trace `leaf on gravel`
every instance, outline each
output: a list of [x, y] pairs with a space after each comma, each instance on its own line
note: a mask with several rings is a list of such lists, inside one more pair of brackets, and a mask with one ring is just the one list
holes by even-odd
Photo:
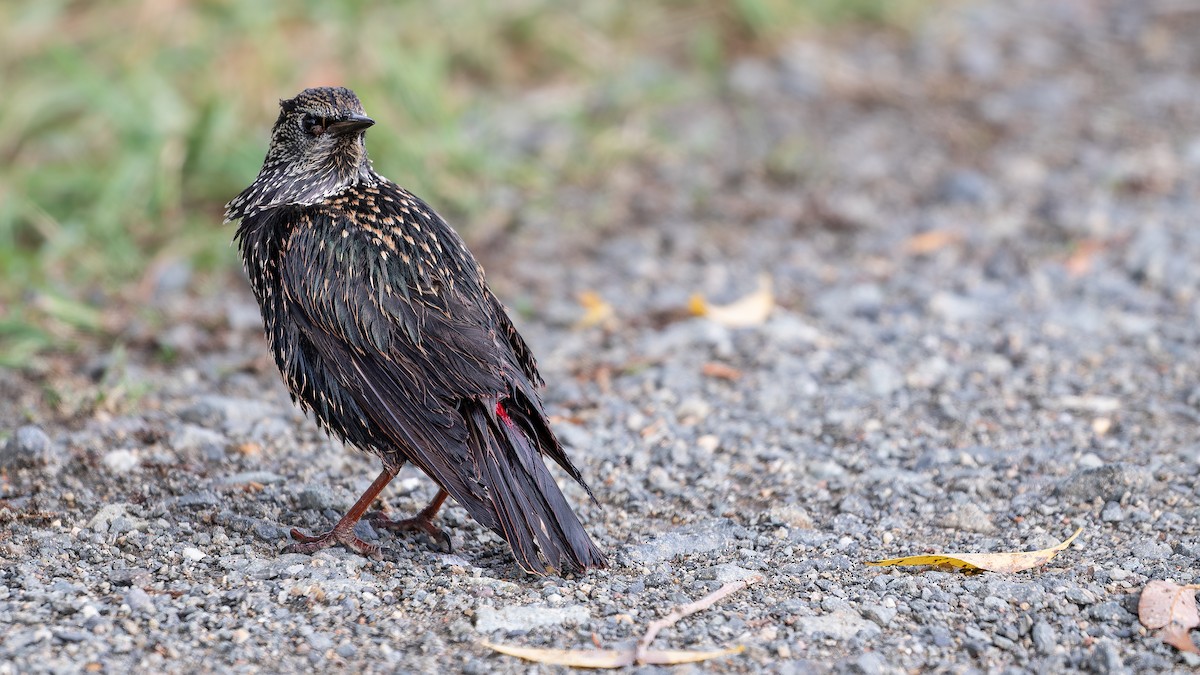
[[741, 328], [758, 326], [765, 323], [775, 305], [771, 279], [768, 275], [764, 274], [759, 277], [757, 290], [727, 305], [715, 305], [707, 302], [701, 294], [693, 295], [689, 302], [689, 310], [692, 314], [706, 317], [715, 322], [731, 328]]
[[867, 562], [868, 565], [878, 566], [922, 565], [955, 567], [971, 571], [986, 570], [996, 572], [1017, 572], [1044, 565], [1073, 542], [1082, 531], [1082, 526], [1066, 540], [1052, 547], [1037, 551], [982, 554], [962, 554], [944, 553], [921, 555]]
[[483, 645], [497, 652], [540, 664], [595, 669], [614, 669], [637, 665], [676, 665], [699, 662], [742, 652], [745, 647], [739, 646], [734, 648], [703, 651], [671, 650], [649, 650], [638, 656], [635, 650], [588, 650], [531, 648], [491, 643], [485, 641]]
[[739, 379], [742, 375], [741, 371], [729, 365], [716, 362], [707, 362], [702, 366], [701, 371], [703, 375], [719, 379], [734, 380]]
[[598, 326], [611, 327], [615, 324], [616, 316], [613, 306], [606, 301], [596, 292], [588, 290], [580, 293], [577, 300], [584, 309], [584, 314], [576, 323], [576, 328], [588, 328]]
[[741, 646], [714, 650], [660, 650], [650, 649], [650, 645], [662, 629], [673, 625], [683, 618], [708, 608], [726, 596], [761, 580], [762, 576], [753, 576], [728, 583], [698, 601], [676, 608], [669, 615], [650, 624], [636, 646], [622, 650], [586, 650], [530, 648], [499, 644], [483, 641], [483, 646], [504, 654], [541, 664], [597, 669], [614, 669], [637, 665], [674, 665], [699, 662], [728, 655], [739, 654], [745, 649]]
[[638, 664], [655, 665], [674, 665], [699, 662], [723, 656], [739, 654], [744, 651], [743, 645], [732, 648], [703, 651], [671, 650], [648, 650], [643, 652], [637, 660]]
[[586, 650], [531, 648], [492, 643], [484, 641], [482, 645], [497, 652], [533, 662], [549, 665], [567, 666], [576, 668], [613, 669], [633, 665], [635, 655], [633, 650], [620, 651], [616, 650]]
[[1200, 653], [1190, 636], [1190, 631], [1200, 624], [1200, 612], [1198, 612], [1195, 594], [1200, 585], [1190, 585], [1182, 586], [1162, 580], [1153, 580], [1146, 585], [1141, 594], [1138, 607], [1139, 621], [1148, 628], [1160, 629], [1159, 636], [1164, 642], [1173, 646], [1182, 651]]
[[905, 243], [904, 247], [906, 252], [913, 255], [921, 255], [934, 252], [960, 240], [962, 236], [961, 232], [950, 230], [932, 230], [911, 236]]
[[1066, 270], [1072, 278], [1078, 278], [1090, 272], [1093, 267], [1096, 258], [1106, 250], [1106, 242], [1097, 240], [1085, 240], [1078, 244], [1065, 262]]

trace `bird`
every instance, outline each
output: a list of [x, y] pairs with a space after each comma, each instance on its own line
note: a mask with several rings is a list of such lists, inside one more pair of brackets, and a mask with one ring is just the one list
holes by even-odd
[[578, 573], [607, 566], [607, 559], [588, 534], [545, 464], [547, 456], [583, 487], [592, 502], [599, 503], [551, 428], [539, 392], [544, 383], [533, 355], [459, 234], [423, 200], [376, 172], [366, 151], [365, 132], [374, 124], [354, 91], [343, 87], [313, 87], [281, 102], [266, 156], [255, 181], [225, 205], [225, 223], [237, 222], [235, 241], [261, 312], [267, 343], [292, 399], [328, 433], [382, 459], [381, 473], [336, 525], [315, 537], [293, 528], [285, 552], [312, 553], [336, 544], [367, 556], [379, 556], [382, 549], [359, 538], [353, 528], [405, 463], [415, 465], [438, 485], [437, 495], [414, 517], [395, 521], [380, 511], [369, 520], [379, 530], [423, 532], [449, 551], [450, 538], [433, 521], [448, 496], [507, 542], [520, 569], [535, 575]]

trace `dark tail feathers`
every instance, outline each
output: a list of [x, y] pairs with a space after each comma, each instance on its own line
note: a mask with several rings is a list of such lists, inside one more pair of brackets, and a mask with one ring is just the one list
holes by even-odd
[[587, 568], [601, 568], [607, 565], [605, 557], [593, 543], [569, 505], [545, 464], [541, 453], [531, 445], [530, 439], [540, 436], [531, 426], [537, 427], [522, 411], [507, 411], [500, 403], [491, 411], [483, 401], [472, 401], [462, 408], [470, 435], [468, 443], [481, 480], [487, 487], [490, 498], [471, 505], [477, 508], [486, 508], [493, 513], [471, 515], [481, 522], [498, 524], [497, 532], [509, 543], [518, 564], [526, 572], [536, 574], [579, 572]]

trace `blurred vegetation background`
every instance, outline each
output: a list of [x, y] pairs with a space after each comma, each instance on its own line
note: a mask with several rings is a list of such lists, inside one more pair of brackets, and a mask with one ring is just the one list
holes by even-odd
[[[585, 184], [600, 172], [657, 148], [613, 140], [610, 122], [636, 107], [719, 88], [724, 67], [742, 53], [766, 53], [799, 33], [858, 23], [904, 26], [928, 0], [668, 0], [652, 3], [532, 0], [407, 2], [319, 1], [256, 3], [225, 0], [44, 1], [0, 3], [0, 64], [5, 98], [0, 114], [0, 365], [16, 366], [44, 349], [63, 349], [111, 329], [112, 315], [137, 310], [150, 278], [167, 263], [185, 266], [188, 289], [207, 294], [228, 287], [238, 260], [229, 246], [234, 227], [221, 225], [223, 204], [253, 179], [262, 159], [279, 100], [313, 84], [342, 84], [355, 89], [379, 124], [369, 138], [372, 157], [382, 173], [422, 194], [463, 230], [487, 215], [494, 185], [515, 192], [517, 201], [541, 198], [566, 182]], [[553, 156], [499, 150], [481, 122], [512, 111], [514, 98], [552, 91], [560, 121], [584, 128], [588, 148], [568, 148]], [[593, 91], [606, 91], [604, 106], [594, 105]], [[646, 79], [646, 69], [673, 74]]]

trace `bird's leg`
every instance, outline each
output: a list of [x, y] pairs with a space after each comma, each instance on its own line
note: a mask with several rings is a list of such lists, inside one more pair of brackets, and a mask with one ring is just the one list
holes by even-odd
[[430, 503], [415, 516], [406, 519], [392, 520], [385, 514], [381, 512], [374, 515], [369, 522], [376, 528], [397, 531], [412, 531], [421, 532], [427, 535], [447, 553], [452, 551], [450, 536], [443, 530], [434, 525], [433, 520], [448, 496], [448, 492], [440, 488], [438, 493]]
[[399, 472], [400, 466], [392, 467], [385, 464], [383, 470], [341, 520], [330, 530], [315, 537], [306, 535], [298, 529], [293, 528], [290, 534], [297, 542], [284, 548], [284, 553], [312, 553], [336, 544], [340, 544], [364, 556], [373, 557], [378, 555], [380, 551], [379, 547], [363, 541], [354, 534], [354, 527], [378, 495]]

